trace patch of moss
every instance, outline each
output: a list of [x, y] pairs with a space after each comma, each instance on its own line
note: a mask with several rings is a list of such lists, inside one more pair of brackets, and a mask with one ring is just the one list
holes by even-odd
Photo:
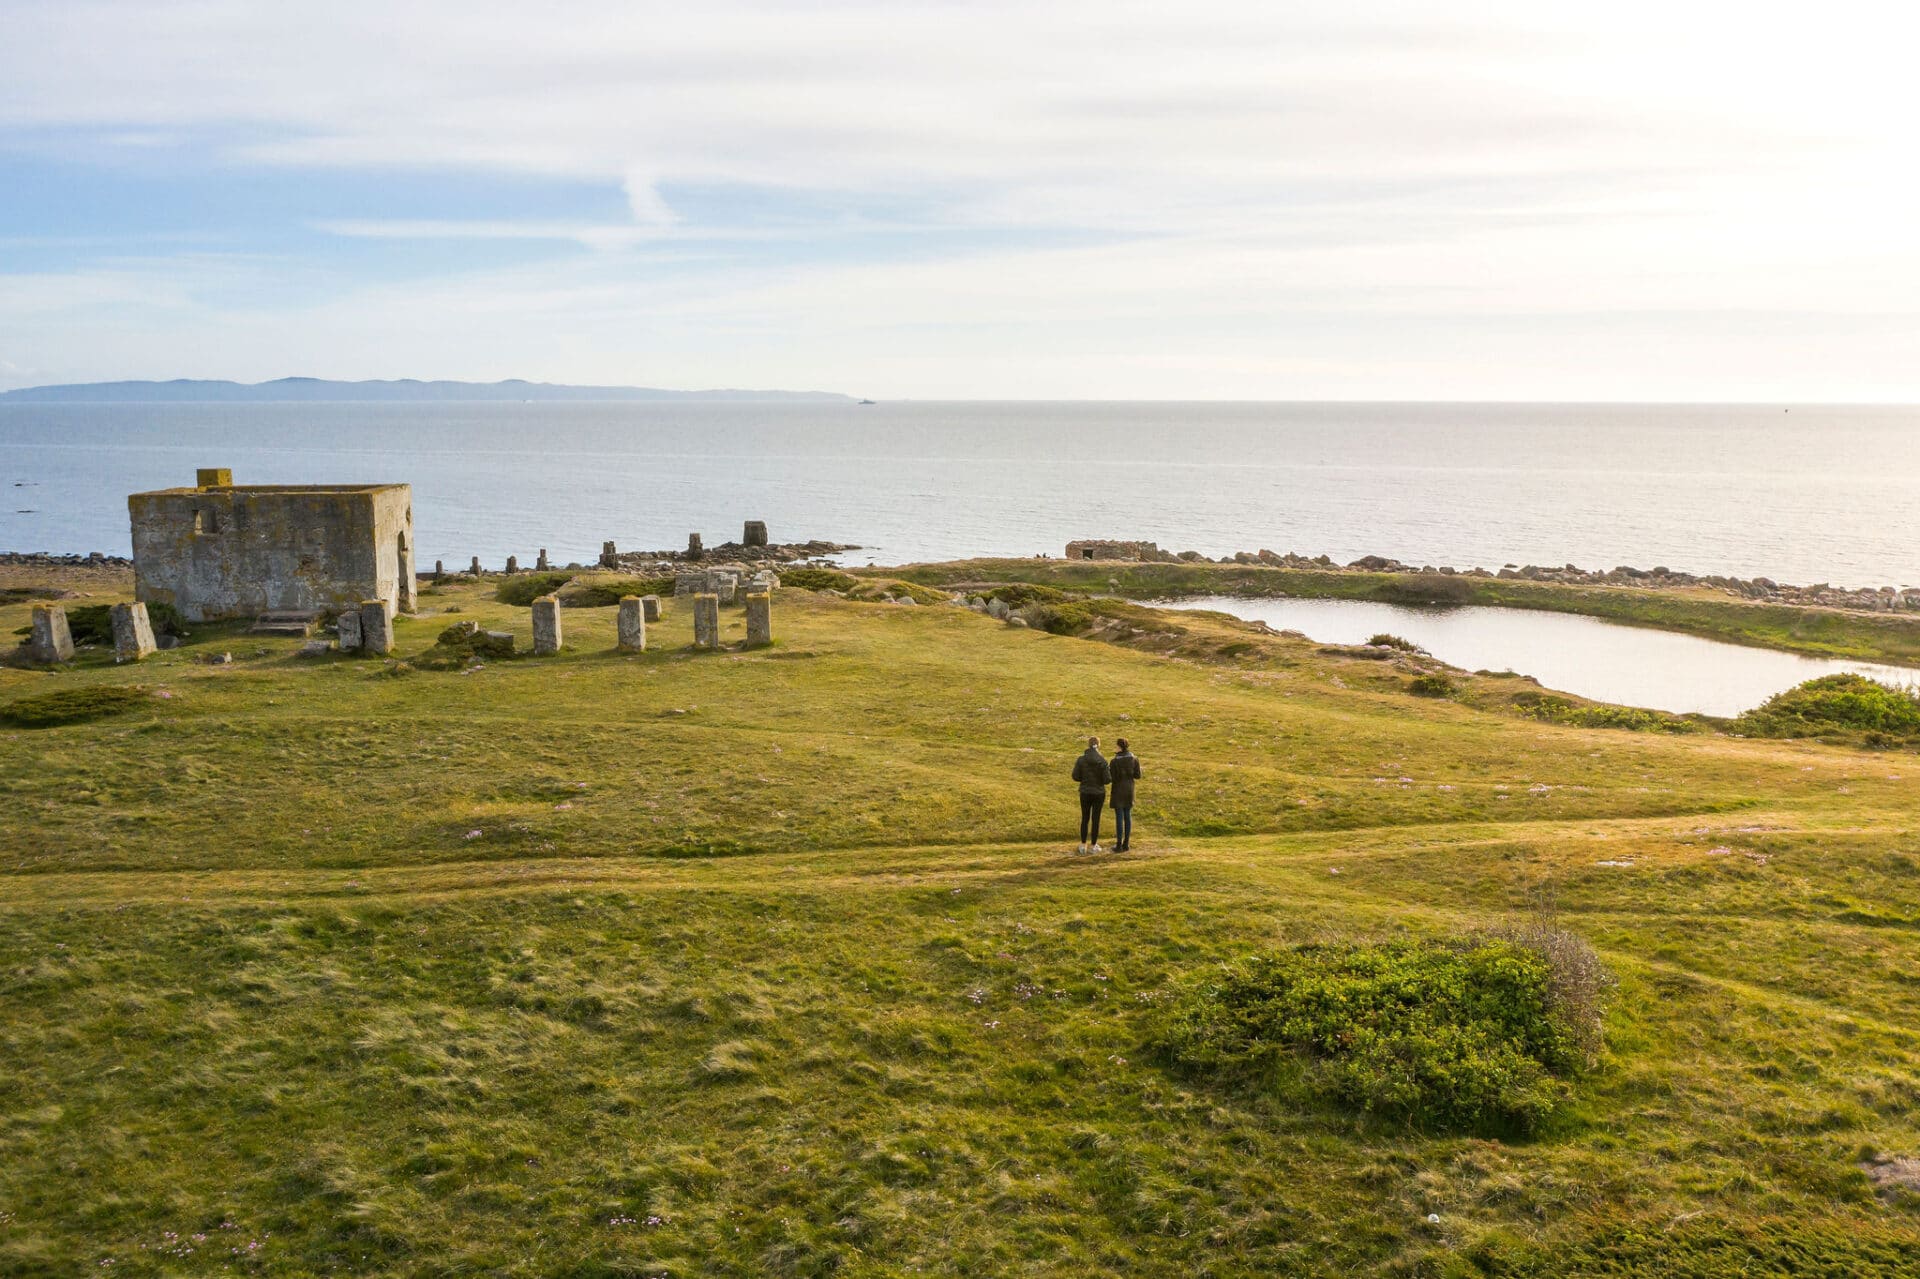
[[96, 686], [69, 689], [17, 699], [0, 707], [0, 722], [23, 728], [47, 728], [96, 720], [127, 712], [152, 700], [146, 690], [137, 686]]
[[803, 567], [780, 571], [778, 575], [781, 586], [812, 591], [827, 591], [834, 590], [845, 592], [853, 590], [857, 584], [856, 579], [849, 575], [832, 569], [813, 567]]
[[624, 596], [669, 595], [673, 593], [675, 582], [673, 577], [659, 577], [579, 578], [557, 592], [562, 605], [571, 608], [616, 606]]

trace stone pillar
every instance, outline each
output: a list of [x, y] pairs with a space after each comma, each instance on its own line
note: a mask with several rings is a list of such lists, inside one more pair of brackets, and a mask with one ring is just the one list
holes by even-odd
[[436, 560], [434, 569], [433, 580], [437, 583], [443, 582], [445, 577], [444, 565], [442, 561]]
[[615, 542], [610, 540], [604, 542], [599, 562], [602, 567], [609, 568], [618, 568], [618, 555]]
[[715, 650], [720, 647], [719, 597], [709, 592], [693, 596], [694, 644], [696, 648]]
[[537, 558], [536, 565], [537, 570], [543, 572], [547, 571], [550, 567], [547, 552], [545, 548], [540, 548]]
[[337, 619], [337, 630], [340, 649], [344, 652], [358, 651], [362, 644], [362, 637], [360, 613], [357, 609], [349, 609], [342, 612]]
[[394, 650], [394, 608], [386, 599], [373, 599], [361, 602], [359, 613], [361, 651], [377, 655], [386, 655]]
[[477, 578], [482, 576], [483, 571], [480, 560], [478, 556], [473, 556], [471, 562], [470, 571], [471, 575]]
[[768, 536], [766, 524], [762, 521], [756, 520], [750, 520], [745, 522], [742, 542], [744, 546], [753, 547], [764, 547], [768, 545]]
[[560, 614], [560, 603], [557, 596], [549, 594], [532, 600], [533, 650], [536, 655], [545, 655], [557, 652], [562, 648], [562, 632]]
[[689, 535], [688, 547], [686, 553], [686, 558], [692, 560], [698, 560], [704, 557], [704, 549], [701, 535], [696, 532]]
[[771, 597], [769, 593], [762, 592], [747, 595], [745, 600], [746, 614], [746, 647], [769, 646], [773, 641], [771, 613]]
[[139, 661], [156, 651], [146, 603], [118, 603], [110, 609], [115, 648], [116, 662]]
[[509, 575], [515, 575], [518, 571], [518, 567], [517, 556], [507, 556], [505, 567], [505, 573]]
[[202, 489], [216, 487], [232, 487], [231, 468], [196, 468], [196, 487]]
[[656, 623], [660, 621], [662, 610], [662, 603], [659, 596], [650, 594], [641, 598], [643, 620], [647, 623]]
[[37, 604], [32, 608], [31, 623], [31, 636], [28, 646], [28, 653], [32, 660], [45, 663], [61, 662], [71, 660], [75, 653], [70, 627], [65, 608], [57, 604]]
[[646, 620], [642, 598], [628, 594], [619, 600], [617, 620], [617, 646], [621, 651], [642, 652], [646, 649]]

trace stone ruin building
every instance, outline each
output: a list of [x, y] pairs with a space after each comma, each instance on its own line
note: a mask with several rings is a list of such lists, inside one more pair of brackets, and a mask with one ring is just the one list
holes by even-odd
[[411, 490], [408, 484], [312, 485], [234, 485], [229, 469], [200, 469], [195, 486], [134, 494], [129, 497], [137, 600], [171, 605], [188, 621], [255, 618], [278, 613], [311, 621], [316, 614], [358, 609], [364, 601], [381, 600], [392, 611], [414, 612], [416, 596]]
[[1073, 560], [1159, 561], [1175, 558], [1160, 550], [1154, 542], [1093, 539], [1070, 541], [1065, 548], [1066, 559]]

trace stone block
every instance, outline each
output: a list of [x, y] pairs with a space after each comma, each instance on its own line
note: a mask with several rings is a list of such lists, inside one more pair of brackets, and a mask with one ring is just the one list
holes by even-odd
[[648, 623], [656, 623], [660, 621], [662, 613], [662, 602], [657, 595], [649, 595], [641, 597], [643, 620]]
[[600, 567], [611, 568], [618, 568], [618, 554], [615, 542], [610, 540], [604, 542], [599, 561]]
[[549, 570], [550, 566], [546, 549], [540, 548], [537, 555], [536, 566], [537, 571], [545, 572]]
[[617, 646], [621, 651], [642, 652], [646, 649], [646, 620], [642, 597], [628, 595], [621, 598], [618, 605], [617, 624]]
[[765, 522], [757, 520], [750, 520], [745, 522], [742, 541], [743, 546], [754, 547], [763, 547], [768, 545], [768, 532]]
[[560, 603], [557, 596], [549, 594], [532, 600], [533, 650], [536, 655], [545, 655], [558, 652], [562, 646], [562, 627], [560, 615]]
[[332, 642], [322, 639], [314, 639], [303, 643], [298, 655], [304, 658], [317, 658], [326, 656], [333, 648]]
[[693, 596], [694, 647], [716, 651], [720, 646], [719, 600], [717, 594], [703, 593]]
[[202, 489], [217, 487], [231, 487], [233, 483], [231, 468], [196, 468], [196, 487]]
[[763, 592], [746, 595], [746, 646], [751, 647], [770, 645], [773, 641], [770, 594]]
[[71, 660], [75, 653], [69, 622], [65, 608], [57, 604], [37, 604], [32, 610], [30, 639], [27, 647], [29, 657], [36, 662], [51, 663]]
[[703, 571], [694, 570], [677, 572], [675, 576], [674, 596], [689, 596], [704, 593], [707, 589], [707, 577]]
[[734, 604], [738, 593], [738, 577], [727, 573], [716, 573], [709, 576], [708, 591], [718, 597], [720, 604]]
[[476, 578], [481, 576], [483, 572], [480, 560], [478, 556], [472, 557], [469, 573]]
[[445, 577], [444, 563], [436, 559], [433, 576], [433, 580], [437, 583], [443, 581]]
[[702, 535], [697, 533], [690, 533], [686, 557], [691, 560], [701, 559], [704, 555]]
[[361, 602], [359, 612], [361, 651], [377, 655], [389, 655], [394, 650], [394, 608], [386, 599], [372, 599]]
[[357, 608], [343, 611], [337, 619], [337, 630], [340, 649], [344, 652], [360, 651], [362, 640], [360, 613]]
[[514, 575], [518, 573], [518, 562], [516, 556], [508, 556], [505, 565], [505, 572], [509, 575]]
[[114, 638], [116, 662], [140, 661], [156, 650], [147, 607], [143, 602], [115, 604], [111, 610], [112, 631]]

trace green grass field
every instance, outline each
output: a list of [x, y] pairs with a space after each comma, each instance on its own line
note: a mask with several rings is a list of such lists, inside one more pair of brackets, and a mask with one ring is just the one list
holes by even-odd
[[[0, 707], [57, 690], [138, 684], [151, 697], [89, 724], [0, 730], [0, 1274], [785, 1275], [1851, 1275], [1920, 1273], [1920, 1194], [1876, 1186], [1861, 1165], [1920, 1151], [1920, 759], [1811, 743], [1556, 726], [1487, 703], [1410, 696], [1404, 672], [1199, 615], [1166, 651], [1013, 629], [959, 608], [866, 603], [782, 590], [774, 649], [692, 655], [688, 612], [672, 603], [645, 656], [614, 654], [612, 609], [567, 610], [567, 653], [456, 672], [293, 656], [298, 643], [197, 626], [189, 645], [123, 669], [95, 649], [58, 674], [0, 667]], [[1542, 1130], [1526, 1140], [1442, 1132], [1301, 1099], [1264, 1081], [1175, 1071], [1152, 1047], [1172, 991], [1241, 954], [1295, 943], [1445, 937], [1546, 917], [1591, 941], [1618, 978], [1599, 1062]], [[1145, 764], [1132, 854], [1076, 857], [1071, 760], [1088, 733], [1131, 737]], [[459, 619], [530, 633], [527, 613], [465, 584], [429, 593], [397, 632], [406, 659]], [[25, 624], [19, 603], [0, 606], [0, 631]]]

